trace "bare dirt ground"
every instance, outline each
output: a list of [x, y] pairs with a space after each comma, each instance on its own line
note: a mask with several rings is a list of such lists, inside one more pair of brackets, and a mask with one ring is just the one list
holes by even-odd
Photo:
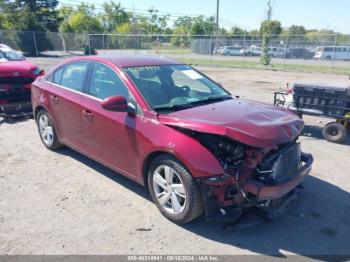
[[[188, 225], [180, 226], [170, 222], [161, 215], [151, 201], [145, 189], [135, 183], [70, 149], [66, 148], [56, 152], [47, 151], [41, 143], [33, 120], [0, 124], [0, 254], [215, 254], [262, 254], [272, 256], [295, 254], [310, 257], [317, 255], [350, 255], [350, 139], [343, 144], [333, 144], [322, 140], [319, 127], [327, 120], [307, 117], [305, 120], [308, 125], [301, 139], [303, 150], [312, 153], [315, 159], [312, 175], [306, 179], [303, 195], [280, 219], [245, 230], [223, 229], [224, 224], [208, 222], [200, 219]], [[272, 92], [288, 82], [299, 80], [313, 80], [328, 82], [346, 82], [347, 78], [342, 76], [233, 69], [202, 68], [200, 69], [238, 95], [272, 103]], [[58, 60], [55, 59], [35, 59], [36, 63], [47, 69]]]

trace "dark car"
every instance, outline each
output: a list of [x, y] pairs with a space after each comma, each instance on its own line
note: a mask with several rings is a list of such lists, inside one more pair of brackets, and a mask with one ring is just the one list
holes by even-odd
[[286, 54], [286, 58], [295, 59], [312, 59], [314, 57], [315, 53], [308, 50], [309, 49], [301, 48], [292, 48], [288, 50]]
[[299, 189], [299, 185], [311, 170], [312, 156], [302, 153], [297, 139], [304, 126], [303, 121], [294, 114], [280, 108], [235, 97], [209, 78], [187, 65], [173, 60], [154, 56], [135, 56], [80, 57], [67, 60], [55, 67], [47, 75], [36, 80], [32, 88], [33, 108], [41, 140], [46, 147], [53, 150], [66, 145], [82, 153], [149, 188], [153, 200], [163, 214], [173, 221], [181, 223], [189, 222], [205, 212], [208, 217], [218, 214], [224, 215], [230, 214], [237, 218], [247, 210], [254, 207], [267, 214], [275, 213], [275, 208], [289, 201]]

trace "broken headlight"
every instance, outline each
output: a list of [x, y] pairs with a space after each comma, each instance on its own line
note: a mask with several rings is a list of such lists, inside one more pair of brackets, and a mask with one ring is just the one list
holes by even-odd
[[233, 166], [240, 162], [244, 157], [245, 152], [243, 146], [237, 143], [227, 140], [221, 139], [223, 140], [218, 141], [218, 143], [215, 149], [215, 155], [226, 165]]

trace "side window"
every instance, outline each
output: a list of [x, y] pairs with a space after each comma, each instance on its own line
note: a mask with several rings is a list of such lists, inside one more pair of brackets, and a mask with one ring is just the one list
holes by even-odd
[[81, 91], [84, 79], [88, 66], [89, 62], [87, 61], [82, 61], [80, 62], [72, 63], [65, 66], [63, 72], [61, 80], [61, 85], [70, 89], [78, 91]]
[[52, 80], [53, 83], [60, 84], [61, 82], [63, 71], [64, 68], [62, 66], [62, 68], [54, 72]]
[[120, 95], [126, 97], [128, 100], [129, 93], [127, 88], [122, 81], [114, 71], [110, 68], [100, 63], [95, 63], [92, 70], [90, 83], [88, 88], [87, 93], [97, 98], [104, 99], [111, 96]]

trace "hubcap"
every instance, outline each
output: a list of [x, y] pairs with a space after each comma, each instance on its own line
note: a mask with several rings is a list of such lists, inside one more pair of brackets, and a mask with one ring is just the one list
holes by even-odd
[[175, 171], [175, 170], [170, 167], [165, 165], [160, 165], [155, 171], [153, 175], [153, 184], [154, 192], [158, 202], [165, 210], [171, 214], [177, 214], [181, 213], [184, 209], [186, 204], [186, 194], [184, 186], [179, 175]]
[[41, 114], [39, 118], [39, 128], [41, 137], [46, 146], [52, 146], [54, 137], [54, 133], [52, 125], [50, 120], [46, 114]]
[[328, 133], [333, 136], [337, 136], [338, 134], [339, 133], [337, 128], [335, 127], [331, 127], [333, 128], [330, 128]]

